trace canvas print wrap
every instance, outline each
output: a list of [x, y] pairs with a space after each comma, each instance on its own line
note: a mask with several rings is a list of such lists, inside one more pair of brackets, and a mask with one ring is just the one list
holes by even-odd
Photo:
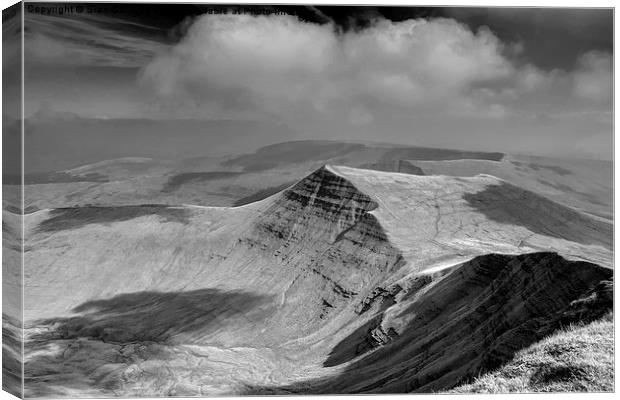
[[19, 397], [77, 398], [311, 394], [613, 392], [613, 9], [260, 5], [24, 2], [3, 10], [3, 389]]

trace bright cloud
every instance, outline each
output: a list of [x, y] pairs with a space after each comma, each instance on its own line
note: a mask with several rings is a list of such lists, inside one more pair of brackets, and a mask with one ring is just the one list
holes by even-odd
[[372, 27], [340, 34], [331, 24], [320, 25], [301, 22], [292, 16], [204, 16], [196, 20], [183, 40], [169, 51], [157, 57], [143, 69], [141, 79], [163, 102], [193, 108], [197, 113], [222, 114], [264, 113], [290, 123], [305, 121], [339, 119], [357, 125], [375, 120], [374, 114], [383, 112], [384, 108], [395, 107], [390, 112], [401, 109], [405, 117], [417, 113], [497, 118], [527, 111], [527, 104], [536, 104], [538, 114], [556, 112], [559, 105], [591, 101], [610, 108], [611, 86], [610, 55], [596, 53], [584, 55], [576, 71], [543, 71], [529, 64], [517, 66], [504, 55], [519, 50], [502, 43], [488, 28], [473, 32], [466, 26], [451, 19], [392, 21], [378, 19]]
[[431, 104], [449, 102], [454, 107], [464, 100], [461, 95], [471, 84], [504, 78], [513, 73], [511, 64], [501, 55], [503, 45], [488, 31], [473, 33], [453, 20], [414, 20], [398, 23], [382, 20], [372, 27], [361, 31], [338, 34], [332, 25], [319, 25], [301, 22], [292, 17], [204, 16], [196, 21], [183, 41], [166, 54], [159, 56], [143, 70], [142, 80], [164, 98], [175, 97], [181, 100], [189, 98], [211, 104], [215, 94], [223, 103], [240, 106], [239, 97], [244, 96], [256, 108], [271, 114], [288, 114], [294, 107], [301, 107], [307, 112], [317, 112], [321, 118], [332, 112], [352, 111], [358, 113], [360, 108], [373, 101], [405, 107], [420, 107], [427, 110]]

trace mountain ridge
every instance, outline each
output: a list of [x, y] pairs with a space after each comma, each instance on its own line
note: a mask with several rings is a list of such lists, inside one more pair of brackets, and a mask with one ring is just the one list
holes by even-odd
[[[525, 282], [519, 266], [508, 261], [522, 256], [549, 258], [560, 286], [570, 288], [568, 295], [559, 295], [554, 313], [582, 297], [611, 274], [612, 253], [605, 232], [611, 232], [610, 225], [487, 176], [473, 177], [419, 176], [325, 165], [277, 194], [239, 207], [166, 206], [84, 207], [44, 210], [25, 216], [26, 228], [25, 314], [29, 349], [50, 341], [61, 346], [86, 338], [87, 342], [115, 352], [129, 343], [151, 341], [165, 352], [178, 352], [185, 345], [213, 355], [216, 349], [246, 349], [217, 351], [236, 362], [259, 356], [281, 374], [275, 385], [258, 372], [235, 377], [234, 381], [245, 379], [243, 386], [266, 390], [297, 391], [302, 376], [333, 377], [379, 356], [403, 340], [417, 314], [411, 307], [426, 303], [428, 323], [438, 318], [441, 310], [458, 309], [458, 300], [445, 294], [462, 283], [457, 274], [472, 268], [471, 287], [456, 292], [478, 294], [485, 290], [500, 303], [518, 300], [518, 292], [502, 298], [492, 286], [506, 283], [492, 278], [503, 270]], [[45, 373], [55, 356], [43, 352], [29, 360], [28, 375], [39, 389], [46, 386]], [[585, 265], [584, 271], [596, 271], [573, 283], [560, 273], [562, 265]], [[80, 360], [92, 351], [84, 346], [56, 377], [80, 373]], [[497, 260], [498, 270], [472, 267], [478, 257]], [[378, 387], [334, 386], [329, 391], [373, 391]], [[133, 327], [113, 311], [119, 309], [136, 316]], [[377, 369], [363, 367], [376, 383]], [[410, 383], [411, 388], [427, 388], [425, 381]], [[445, 388], [452, 379], [436, 381], [436, 387]], [[482, 364], [473, 364], [462, 376], [479, 369]], [[140, 385], [141, 377], [135, 377], [128, 385]], [[522, 286], [536, 289], [536, 279]], [[120, 373], [127, 368], [125, 364], [112, 367]], [[548, 276], [539, 283], [553, 285]], [[234, 385], [234, 394], [246, 390]], [[174, 325], [172, 321], [185, 321], [185, 326]], [[324, 386], [309, 382], [317, 391]], [[544, 268], [539, 266], [534, 269], [544, 275]], [[596, 263], [575, 260], [592, 258]], [[213, 374], [222, 364], [214, 363]], [[439, 301], [446, 305], [434, 310]]]

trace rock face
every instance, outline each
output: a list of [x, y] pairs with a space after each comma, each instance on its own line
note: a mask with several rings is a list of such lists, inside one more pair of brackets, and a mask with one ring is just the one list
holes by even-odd
[[404, 289], [398, 284], [393, 284], [387, 288], [379, 287], [375, 288], [367, 297], [362, 300], [355, 309], [356, 313], [361, 315], [374, 307], [378, 307], [383, 308], [396, 303], [395, 296]]
[[[25, 324], [28, 328], [26, 351], [27, 396], [75, 394], [69, 382], [79, 379], [83, 395], [128, 395], [159, 396], [172, 393], [190, 395], [301, 391], [338, 393], [423, 391], [445, 387], [505, 360], [513, 352], [566, 322], [584, 319], [610, 307], [605, 281], [611, 280], [611, 225], [488, 176], [469, 178], [422, 176], [325, 166], [281, 192], [260, 201], [235, 208], [147, 206], [108, 209], [100, 207], [39, 211], [26, 216]], [[126, 357], [126, 348], [140, 343], [150, 350], [139, 357]]]

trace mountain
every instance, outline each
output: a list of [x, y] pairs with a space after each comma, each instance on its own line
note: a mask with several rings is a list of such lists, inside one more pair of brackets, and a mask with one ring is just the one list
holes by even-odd
[[491, 176], [460, 177], [415, 175], [326, 165], [271, 197], [237, 207], [147, 205], [66, 207], [36, 211], [25, 216], [25, 254], [26, 394], [30, 396], [105, 395], [149, 396], [247, 393], [328, 392], [336, 393], [421, 391], [447, 389], [464, 379], [507, 361], [511, 354], [558, 329], [562, 324], [592, 318], [610, 309], [605, 283], [612, 279], [612, 225], [604, 219], [588, 215]]
[[[65, 170], [36, 174], [26, 174], [25, 181], [28, 186], [26, 208], [37, 209], [94, 205], [100, 206], [135, 205], [154, 203], [171, 205], [188, 204], [207, 206], [233, 206], [263, 199], [292, 185], [325, 164], [417, 175], [442, 175], [471, 177], [481, 174], [493, 175], [509, 183], [573, 208], [610, 220], [613, 215], [613, 163], [593, 160], [570, 160], [503, 154], [380, 144], [327, 141], [295, 141], [266, 146], [249, 153], [200, 156], [171, 160], [159, 158], [127, 157], [96, 162]], [[10, 187], [11, 180], [5, 175], [5, 188]], [[16, 176], [15, 184], [21, 182], [21, 177]]]

